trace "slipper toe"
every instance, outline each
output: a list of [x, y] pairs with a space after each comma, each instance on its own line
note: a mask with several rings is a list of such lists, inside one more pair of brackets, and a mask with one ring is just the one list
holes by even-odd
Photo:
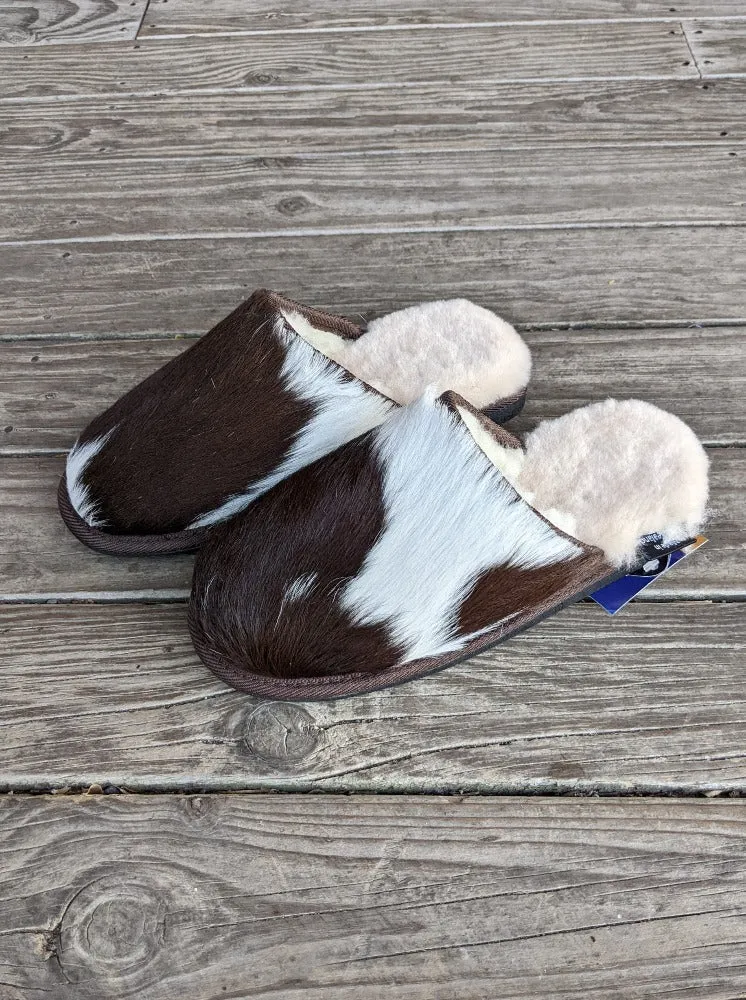
[[483, 450], [461, 413], [468, 412], [500, 453], [514, 459], [523, 452], [517, 439], [492, 424], [455, 393], [436, 399], [426, 397], [399, 412], [382, 425], [290, 479], [208, 538], [198, 556], [190, 605], [190, 625], [195, 645], [204, 662], [232, 686], [265, 697], [314, 699], [368, 691], [416, 677], [492, 645], [585, 591], [613, 571], [602, 551], [566, 534], [528, 504]]
[[68, 456], [59, 505], [63, 520], [81, 541], [104, 552], [152, 554], [196, 549], [207, 528], [233, 517], [290, 475], [377, 426], [430, 385], [455, 384], [495, 420], [507, 420], [522, 407], [532, 361], [527, 346], [512, 327], [491, 312], [465, 300], [447, 300], [411, 307], [373, 321], [365, 330], [347, 320], [299, 305], [272, 292], [259, 291], [194, 345], [152, 375], [89, 424]]

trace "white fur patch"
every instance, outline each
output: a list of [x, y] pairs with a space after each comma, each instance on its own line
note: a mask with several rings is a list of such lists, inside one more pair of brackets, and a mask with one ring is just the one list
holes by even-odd
[[91, 498], [89, 488], [82, 480], [83, 474], [90, 462], [100, 451], [116, 428], [114, 427], [105, 434], [91, 440], [81, 445], [78, 441], [68, 454], [66, 462], [66, 488], [70, 502], [79, 517], [92, 527], [102, 527], [106, 521], [97, 515], [97, 501]]
[[298, 577], [287, 586], [281, 600], [279, 609], [275, 624], [276, 631], [281, 625], [283, 615], [289, 610], [292, 615], [291, 605], [300, 602], [312, 592], [318, 581], [318, 572], [312, 571]]
[[340, 592], [340, 602], [359, 625], [386, 625], [394, 642], [405, 647], [402, 662], [439, 655], [463, 648], [471, 637], [456, 634], [461, 605], [482, 573], [497, 566], [532, 569], [579, 557], [582, 549], [557, 533], [519, 498], [504, 478], [477, 447], [465, 425], [443, 405], [427, 397], [401, 411], [375, 432], [375, 447], [383, 477], [385, 526], [357, 575]]
[[298, 313], [287, 313], [285, 318], [300, 336], [362, 380], [400, 404], [412, 403], [431, 387], [438, 394], [450, 389], [459, 393], [479, 409], [515, 394], [527, 386], [531, 369], [531, 357], [527, 345], [513, 327], [492, 312], [465, 299], [453, 299], [430, 302], [397, 311], [373, 321], [359, 338], [350, 340], [316, 328]]
[[514, 485], [544, 516], [580, 540], [600, 547], [612, 564], [621, 567], [634, 563], [641, 536], [659, 532], [667, 545], [695, 536], [704, 520], [708, 494], [708, 457], [695, 435], [679, 418], [644, 401], [608, 399], [573, 411], [557, 419], [545, 421], [525, 438], [525, 457]]
[[312, 571], [298, 577], [287, 587], [283, 596], [282, 603], [287, 604], [294, 602], [300, 601], [311, 593], [318, 579], [318, 572]]
[[366, 432], [386, 420], [395, 406], [391, 401], [365, 388], [360, 382], [346, 377], [339, 367], [288, 328], [281, 317], [275, 322], [274, 333], [287, 349], [281, 373], [285, 387], [300, 399], [313, 405], [315, 409], [313, 416], [300, 430], [285, 456], [271, 473], [247, 487], [246, 491], [228, 498], [220, 507], [195, 519], [188, 528], [201, 527], [223, 521], [249, 506], [258, 497], [295, 472]]

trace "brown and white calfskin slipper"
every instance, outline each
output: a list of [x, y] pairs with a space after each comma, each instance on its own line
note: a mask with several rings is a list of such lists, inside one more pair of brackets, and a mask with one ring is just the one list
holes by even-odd
[[260, 290], [185, 352], [151, 375], [88, 425], [69, 454], [58, 496], [60, 513], [68, 528], [89, 547], [112, 554], [159, 554], [196, 550], [210, 527], [233, 516], [290, 475], [378, 425], [433, 385], [441, 390], [452, 386], [496, 422], [507, 420], [522, 408], [531, 367], [530, 351], [513, 327], [486, 309], [462, 299], [431, 302], [389, 314], [362, 328], [346, 319], [306, 307], [268, 291]]
[[430, 394], [398, 411], [386, 422], [302, 470], [210, 534], [197, 557], [189, 609], [191, 635], [202, 661], [228, 684], [259, 697], [294, 700], [319, 700], [371, 691], [418, 677], [484, 650], [644, 563], [651, 538], [659, 551], [672, 549], [696, 535], [704, 518], [708, 488], [708, 459], [694, 433], [676, 417], [644, 402], [605, 400], [542, 423], [522, 442], [486, 418], [461, 396], [451, 391], [437, 398]]

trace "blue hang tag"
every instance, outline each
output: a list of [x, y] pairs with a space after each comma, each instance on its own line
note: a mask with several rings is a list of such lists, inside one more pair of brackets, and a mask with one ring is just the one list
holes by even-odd
[[651, 536], [650, 540], [646, 540], [643, 550], [646, 560], [639, 569], [618, 579], [589, 595], [597, 603], [611, 615], [615, 614], [631, 601], [635, 596], [678, 563], [690, 555], [708, 540], [703, 536], [699, 536], [672, 551], [663, 551], [663, 547]]

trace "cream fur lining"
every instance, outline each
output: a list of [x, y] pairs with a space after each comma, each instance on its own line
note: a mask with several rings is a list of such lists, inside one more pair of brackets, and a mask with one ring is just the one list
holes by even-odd
[[643, 401], [608, 399], [573, 411], [557, 419], [544, 422], [526, 437], [522, 457], [493, 439], [473, 414], [458, 408], [477, 444], [521, 495], [548, 520], [577, 539], [601, 548], [614, 566], [633, 566], [642, 536], [659, 533], [667, 545], [696, 535], [704, 522], [708, 495], [708, 457], [692, 430], [677, 417]]
[[459, 413], [475, 441], [486, 456], [502, 473], [512, 486], [520, 474], [525, 458], [525, 453], [520, 447], [508, 448], [499, 442], [494, 435], [488, 431], [474, 412], [458, 405]]
[[513, 327], [490, 311], [462, 298], [426, 303], [401, 310], [372, 321], [360, 338], [349, 340], [316, 328], [298, 312], [283, 312], [284, 319], [303, 339], [356, 376], [400, 404], [406, 404], [420, 397], [427, 388], [438, 394], [449, 389], [456, 391], [480, 409], [523, 390], [529, 382], [531, 359], [528, 347]]

